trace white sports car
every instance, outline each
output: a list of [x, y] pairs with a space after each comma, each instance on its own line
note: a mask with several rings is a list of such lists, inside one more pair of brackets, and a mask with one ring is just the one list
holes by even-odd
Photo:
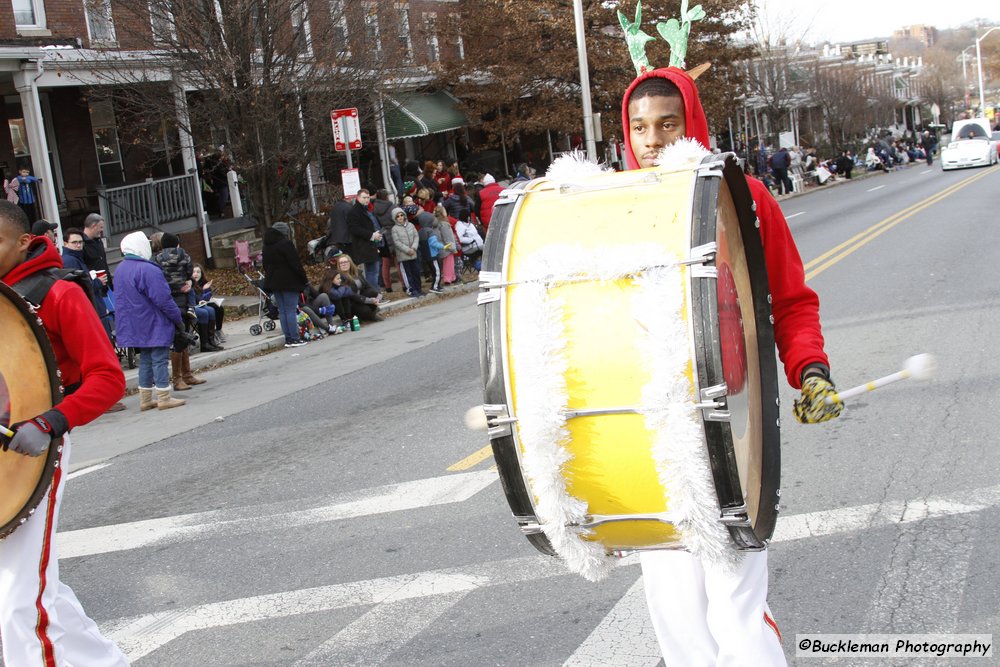
[[973, 119], [956, 121], [953, 126], [950, 143], [941, 150], [941, 157], [942, 169], [946, 170], [978, 166], [989, 166], [998, 163], [998, 148], [991, 138], [991, 129], [986, 119]]

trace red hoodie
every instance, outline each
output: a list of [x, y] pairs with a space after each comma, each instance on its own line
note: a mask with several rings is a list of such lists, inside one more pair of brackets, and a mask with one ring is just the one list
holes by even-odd
[[[819, 318], [819, 301], [815, 292], [806, 286], [803, 265], [786, 221], [777, 202], [762, 182], [748, 175], [747, 180], [752, 197], [756, 203], [770, 290], [773, 298], [772, 309], [776, 342], [789, 384], [795, 388], [801, 388], [800, 375], [806, 366], [813, 363], [830, 364], [825, 353]], [[656, 77], [667, 79], [679, 88], [685, 106], [685, 136], [696, 140], [706, 148], [710, 146], [707, 121], [694, 80], [683, 71], [673, 66], [649, 71], [637, 77], [626, 90], [622, 102], [622, 117], [626, 164], [629, 169], [641, 168], [631, 148], [628, 102], [635, 87], [645, 79]]]
[[[69, 281], [60, 280], [53, 285], [38, 312], [54, 352], [64, 387], [80, 386], [57, 406], [71, 428], [85, 424], [97, 418], [124, 395], [125, 381], [121, 366], [93, 305], [79, 286]], [[61, 256], [48, 238], [41, 236], [33, 239], [29, 247], [27, 260], [18, 265], [0, 279], [8, 286], [40, 270], [63, 267]]]

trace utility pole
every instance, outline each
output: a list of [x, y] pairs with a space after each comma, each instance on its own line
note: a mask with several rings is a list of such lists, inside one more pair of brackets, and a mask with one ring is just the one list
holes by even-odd
[[574, 8], [577, 44], [580, 74], [583, 114], [584, 137], [587, 150], [588, 159], [593, 162], [597, 161], [596, 143], [594, 138], [592, 105], [591, 101], [588, 62], [584, 30], [583, 11], [582, 0], [574, 0]]

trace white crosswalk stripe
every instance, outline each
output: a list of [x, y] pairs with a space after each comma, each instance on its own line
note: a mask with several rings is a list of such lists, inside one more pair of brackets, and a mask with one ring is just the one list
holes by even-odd
[[69, 558], [153, 546], [161, 546], [187, 540], [223, 537], [267, 531], [273, 529], [290, 528], [371, 515], [465, 501], [497, 480], [496, 472], [487, 470], [450, 475], [390, 485], [311, 501], [292, 501], [253, 507], [199, 513], [63, 532], [57, 535], [60, 558]]
[[[333, 664], [379, 664], [400, 649], [471, 592], [482, 588], [570, 575], [557, 560], [540, 556], [498, 561], [235, 599], [117, 620], [102, 625], [134, 662], [190, 632], [336, 609], [372, 607], [346, 627], [311, 650], [295, 664], [303, 666]], [[70, 532], [62, 535], [74, 555], [130, 549], [211, 536], [249, 533], [264, 520], [282, 525], [303, 525], [369, 514], [465, 500], [498, 479], [493, 471], [459, 474], [356, 492], [350, 497], [315, 499], [311, 508], [287, 513], [288, 503], [205, 513]], [[904, 502], [890, 502], [782, 517], [773, 542], [787, 542], [976, 512], [1000, 505], [1000, 486]], [[565, 662], [566, 667], [633, 665], [655, 667], [660, 659], [646, 610], [640, 577]], [[882, 627], [879, 613], [902, 600], [907, 578], [898, 576], [888, 582], [882, 601], [868, 614], [875, 626]], [[953, 563], [954, 574], [946, 579], [952, 583], [965, 572], [966, 564]], [[622, 560], [622, 567], [635, 567], [637, 557]], [[86, 548], [87, 540], [96, 540], [99, 544]]]

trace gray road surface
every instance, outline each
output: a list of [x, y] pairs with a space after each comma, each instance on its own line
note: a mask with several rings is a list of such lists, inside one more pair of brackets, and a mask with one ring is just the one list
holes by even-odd
[[[463, 411], [480, 401], [474, 296], [467, 296], [392, 318], [381, 325], [207, 373], [208, 384], [187, 393], [188, 407], [161, 413], [124, 412], [77, 431], [74, 476], [69, 482], [61, 524], [62, 573], [91, 613], [140, 665], [657, 665], [660, 661], [645, 618], [637, 565], [627, 560], [606, 582], [592, 585], [536, 554], [517, 531], [488, 458], [448, 471], [487, 442], [462, 426]], [[784, 207], [814, 288], [820, 293], [828, 349], [838, 385], [846, 387], [895, 371], [911, 353], [934, 352], [941, 365], [936, 382], [903, 384], [855, 401], [841, 419], [826, 426], [800, 426], [791, 418], [792, 389], [783, 388], [783, 511], [771, 556], [771, 602], [792, 660], [796, 633], [1000, 633], [996, 596], [1000, 583], [997, 374], [994, 340], [1000, 317], [995, 285], [1000, 246], [996, 214], [998, 170], [943, 172], [919, 166], [787, 200]], [[854, 238], [825, 261], [815, 260]]]

